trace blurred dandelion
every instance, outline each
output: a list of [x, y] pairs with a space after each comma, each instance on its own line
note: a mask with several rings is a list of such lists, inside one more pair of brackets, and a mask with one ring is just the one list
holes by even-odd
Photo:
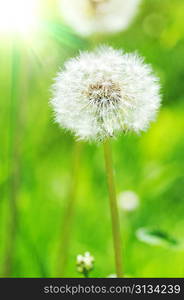
[[76, 261], [77, 270], [78, 272], [83, 274], [85, 278], [89, 277], [89, 273], [93, 270], [94, 266], [94, 258], [89, 252], [85, 252], [84, 255], [78, 255]]
[[88, 36], [92, 34], [99, 33], [114, 33], [126, 29], [132, 21], [133, 17], [135, 16], [139, 6], [140, 0], [128, 0], [130, 1], [122, 0], [66, 0], [61, 0], [61, 12], [63, 16], [66, 21], [75, 31], [84, 36]]
[[[106, 277], [109, 278], [117, 278], [117, 275], [115, 274], [110, 274]], [[127, 274], [125, 274], [124, 277], [126, 278], [130, 278], [133, 277]]]
[[128, 191], [123, 191], [123, 192], [119, 194], [118, 198], [119, 206], [122, 210], [129, 212], [133, 211], [137, 209], [139, 205], [139, 200], [140, 202], [138, 195], [133, 191], [132, 191], [126, 190]]
[[108, 278], [117, 278], [117, 275], [115, 274], [111, 274], [106, 277]]
[[118, 277], [123, 277], [122, 264], [122, 255], [120, 229], [115, 187], [111, 149], [109, 139], [115, 136], [119, 133], [130, 131], [138, 133], [148, 128], [150, 121], [155, 119], [160, 104], [159, 85], [158, 80], [152, 73], [151, 67], [145, 64], [142, 59], [136, 54], [125, 54], [121, 51], [115, 50], [110, 47], [101, 47], [92, 52], [87, 52], [81, 53], [79, 57], [71, 59], [65, 64], [65, 68], [57, 75], [53, 89], [53, 98], [51, 101], [55, 114], [55, 120], [63, 127], [73, 132], [81, 140], [103, 141], [105, 162], [107, 177], [112, 223], [116, 268], [116, 273]]

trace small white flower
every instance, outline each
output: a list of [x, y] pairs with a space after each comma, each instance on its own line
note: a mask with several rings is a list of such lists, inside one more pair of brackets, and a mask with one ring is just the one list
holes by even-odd
[[77, 264], [81, 264], [83, 261], [83, 256], [82, 255], [78, 255], [77, 258]]
[[131, 191], [125, 191], [121, 193], [120, 193], [118, 197], [119, 203], [120, 208], [125, 211], [132, 211], [136, 209], [139, 205], [139, 198], [137, 194], [135, 192]]
[[94, 258], [89, 252], [85, 252], [84, 255], [78, 255], [76, 261], [77, 267], [77, 271], [81, 273], [85, 274], [89, 272], [93, 269], [94, 263]]
[[120, 31], [126, 29], [132, 20], [135, 15], [137, 11], [140, 0], [61, 0], [61, 12], [64, 18], [68, 24], [72, 27], [80, 34], [84, 36], [90, 35], [94, 33], [112, 33]]
[[53, 88], [53, 99], [51, 100], [55, 113], [55, 119], [61, 126], [73, 132], [80, 140], [101, 140], [115, 135], [120, 132], [132, 131], [137, 133], [148, 128], [150, 121], [154, 120], [160, 104], [159, 86], [158, 79], [152, 74], [152, 70], [150, 66], [145, 64], [142, 59], [136, 54], [125, 54], [120, 50], [115, 50], [110, 47], [101, 47], [92, 52], [83, 52], [77, 57], [69, 60], [65, 65], [64, 70], [58, 73]]

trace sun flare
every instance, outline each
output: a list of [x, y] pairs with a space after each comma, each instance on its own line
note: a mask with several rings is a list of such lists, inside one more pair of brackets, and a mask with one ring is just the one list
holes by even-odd
[[27, 34], [33, 31], [37, 27], [38, 21], [38, 2], [40, 1], [32, 0], [0, 0], [0, 33], [16, 33]]

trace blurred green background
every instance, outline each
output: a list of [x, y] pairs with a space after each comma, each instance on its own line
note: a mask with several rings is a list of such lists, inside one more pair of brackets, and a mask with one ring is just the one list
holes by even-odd
[[[152, 64], [156, 74], [160, 77], [162, 86], [163, 104], [157, 120], [146, 133], [137, 136], [131, 135], [121, 136], [112, 142], [117, 191], [118, 194], [125, 190], [132, 190], [140, 197], [140, 206], [131, 213], [121, 211], [120, 216], [124, 251], [123, 256], [125, 273], [132, 277], [184, 277], [184, 137], [184, 20], [184, 2], [180, 0], [144, 0], [136, 17], [127, 31], [114, 35], [86, 38], [81, 38], [61, 20], [57, 1], [41, 1], [41, 25], [34, 37], [21, 38], [16, 35], [0, 35], [0, 108], [1, 114], [0, 125], [0, 276], [21, 277], [56, 277], [62, 254], [59, 250], [63, 230], [62, 226], [67, 204], [71, 195], [73, 160], [75, 142], [72, 136], [59, 128], [53, 121], [53, 114], [48, 102], [51, 96], [51, 86], [55, 75], [66, 59], [78, 54], [80, 50], [92, 49], [99, 43], [104, 43], [129, 52], [134, 51], [145, 57], [145, 61]], [[71, 234], [68, 265], [64, 275], [68, 277], [82, 277], [76, 270], [76, 255], [89, 251], [95, 258], [95, 267], [91, 274], [92, 277], [105, 277], [115, 272], [111, 230], [111, 224], [104, 167], [103, 150], [101, 145], [83, 143], [81, 148], [80, 165], [78, 172], [78, 186], [73, 223], [69, 230]], [[154, 245], [138, 240], [135, 232], [142, 227], [149, 228], [166, 234], [178, 242], [179, 247]]]

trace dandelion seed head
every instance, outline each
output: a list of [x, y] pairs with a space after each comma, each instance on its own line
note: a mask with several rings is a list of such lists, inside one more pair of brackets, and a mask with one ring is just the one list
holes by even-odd
[[143, 59], [136, 54], [126, 54], [120, 50], [114, 50], [112, 47], [102, 46], [91, 52], [83, 52], [77, 57], [69, 60], [65, 65], [64, 69], [59, 72], [56, 78], [53, 88], [53, 97], [51, 101], [54, 109], [56, 122], [62, 127], [73, 132], [78, 139], [87, 140], [101, 141], [106, 138], [116, 136], [118, 133], [130, 131], [138, 133], [148, 128], [150, 121], [154, 120], [160, 104], [159, 85], [158, 80], [153, 74], [151, 67], [144, 63]]
[[80, 273], [90, 272], [93, 268], [94, 264], [94, 258], [89, 252], [85, 252], [84, 255], [78, 255], [77, 258], [76, 263], [77, 267], [77, 271]]
[[112, 33], [120, 31], [126, 29], [132, 20], [136, 13], [141, 0], [77, 0], [61, 0], [61, 11], [63, 16], [67, 23], [77, 31], [80, 35], [87, 36], [96, 33]]

